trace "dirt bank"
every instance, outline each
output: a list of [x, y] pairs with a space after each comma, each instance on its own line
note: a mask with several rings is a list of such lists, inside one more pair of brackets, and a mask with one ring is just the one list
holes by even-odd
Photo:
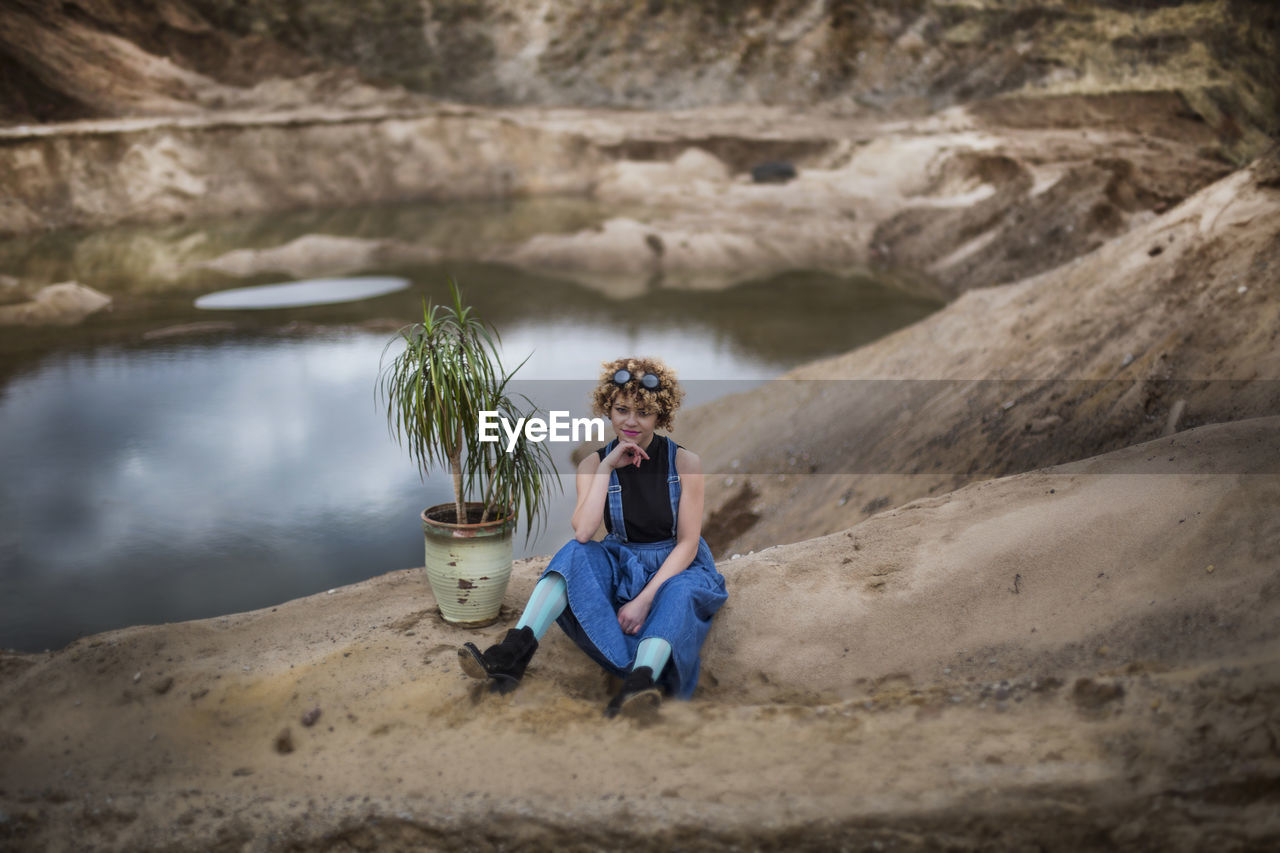
[[[586, 3], [408, 4], [390, 0], [310, 5], [305, 14], [284, 14], [269, 0], [228, 7], [213, 0], [155, 0], [153, 16], [109, 2], [73, 8], [42, 0], [21, 0], [0, 10], [0, 67], [12, 85], [0, 93], [6, 124], [0, 131], [0, 234], [316, 207], [421, 200], [577, 194], [629, 210], [582, 233], [493, 248], [488, 257], [573, 278], [623, 295], [650, 286], [706, 287], [798, 265], [837, 271], [881, 266], [927, 278], [949, 293], [1024, 278], [1084, 255], [1263, 153], [1279, 128], [1275, 55], [1280, 19], [1268, 4], [1225, 0], [1120, 7], [1115, 3], [763, 2], [614, 4], [610, 14]], [[797, 181], [762, 187], [747, 177], [751, 166], [780, 159], [799, 168]], [[520, 109], [453, 107], [434, 99], [443, 95]]]
[[[263, 850], [600, 848], [627, 841], [642, 849], [668, 848], [676, 839], [700, 849], [780, 845], [801, 850], [878, 843], [889, 849], [1020, 849], [1031, 842], [1052, 851], [1114, 845], [1136, 850], [1261, 849], [1280, 840], [1274, 797], [1280, 777], [1276, 559], [1280, 557], [1280, 419], [1207, 427], [1070, 466], [986, 482], [879, 515], [844, 532], [725, 563], [732, 596], [707, 642], [702, 686], [694, 702], [664, 704], [659, 724], [647, 727], [600, 718], [607, 689], [598, 671], [553, 629], [520, 690], [506, 698], [478, 692], [456, 666], [455, 646], [470, 634], [440, 623], [420, 570], [407, 570], [251, 614], [105, 633], [48, 655], [5, 656], [0, 671], [0, 838], [16, 849], [71, 850], [189, 847]], [[505, 623], [526, 594], [545, 558], [518, 563]]]
[[99, 226], [121, 222], [226, 217], [240, 213], [438, 198], [443, 199], [500, 198], [515, 194], [586, 194], [592, 178], [592, 150], [571, 133], [545, 133], [497, 114], [461, 109], [341, 112], [319, 108], [280, 113], [208, 116], [186, 120], [122, 120], [0, 130], [0, 178], [7, 190], [0, 212], [0, 231], [20, 232], [52, 227]]
[[1190, 426], [1280, 412], [1280, 276], [1280, 197], [1271, 160], [1225, 178], [1085, 257], [1015, 284], [972, 291], [931, 317], [864, 348], [798, 369], [772, 385], [682, 414], [678, 434], [701, 453], [709, 473], [710, 538], [723, 553], [743, 552], [838, 530], [888, 507], [947, 492], [973, 479], [1029, 470], [1132, 444]]
[[[456, 241], [387, 247], [391, 252], [499, 262], [570, 279], [621, 298], [654, 288], [719, 287], [796, 268], [898, 275], [951, 294], [1032, 275], [1085, 254], [1171, 206], [1229, 171], [1211, 134], [1180, 117], [1180, 97], [1073, 98], [1075, 112], [1088, 106], [1100, 127], [1001, 127], [974, 110], [960, 109], [926, 120], [889, 122], [731, 107], [696, 114], [526, 110], [434, 109], [424, 112], [300, 113], [176, 120], [142, 120], [0, 130], [0, 174], [9, 192], [0, 208], [0, 231], [21, 232], [50, 227], [209, 217], [311, 206], [564, 195], [594, 198], [608, 217], [576, 232], [539, 234], [514, 244]], [[748, 170], [773, 156], [788, 156], [800, 172], [786, 184], [755, 184]], [[325, 252], [333, 273], [354, 271], [380, 255], [365, 245]], [[1159, 132], [1102, 121], [1126, 113], [1144, 116]], [[262, 269], [245, 257], [225, 269], [252, 275]], [[165, 262], [191, 266], [217, 259], [168, 257]]]
[[1276, 54], [1280, 15], [1267, 0], [1185, 0], [1133, 3], [1024, 0], [835, 0], [719, 0], [707, 3], [617, 0], [503, 0], [439, 0], [426, 4], [394, 0], [313, 1], [303, 9], [274, 0], [150, 0], [142, 5], [106, 2], [69, 5], [47, 0], [14, 0], [0, 9], [0, 64], [10, 85], [0, 89], [0, 116], [14, 123], [242, 109], [272, 110], [318, 100], [350, 108], [381, 100], [438, 97], [474, 103], [641, 109], [702, 108], [731, 104], [809, 108], [823, 102], [846, 110], [917, 115], [1015, 93], [1059, 95], [1095, 92], [1180, 91], [1187, 95], [1191, 110], [1240, 153], [1277, 128]]

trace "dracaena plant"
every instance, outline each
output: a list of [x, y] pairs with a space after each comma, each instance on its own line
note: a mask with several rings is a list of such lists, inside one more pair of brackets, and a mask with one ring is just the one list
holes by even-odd
[[[499, 336], [495, 328], [478, 318], [471, 306], [464, 305], [458, 287], [451, 281], [452, 304], [423, 303], [423, 321], [404, 326], [383, 350], [379, 368], [379, 393], [385, 404], [389, 432], [407, 450], [424, 478], [433, 467], [447, 467], [452, 479], [456, 522], [466, 523], [468, 497], [483, 504], [483, 522], [515, 515], [524, 517], [526, 536], [532, 532], [534, 519], [542, 516], [549, 503], [549, 482], [560, 483], [547, 445], [520, 437], [509, 453], [502, 442], [479, 442], [478, 433], [480, 411], [493, 411], [513, 424], [534, 408], [526, 396], [509, 394], [507, 386], [524, 361], [509, 373], [504, 373], [498, 351]], [[388, 361], [388, 356], [397, 343], [403, 344], [401, 351]]]

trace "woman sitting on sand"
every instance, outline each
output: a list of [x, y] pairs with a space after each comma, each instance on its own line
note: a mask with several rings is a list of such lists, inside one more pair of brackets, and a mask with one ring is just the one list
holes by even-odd
[[[460, 663], [469, 676], [490, 680], [492, 689], [504, 693], [516, 688], [543, 635], [554, 620], [593, 659], [624, 680], [621, 689], [606, 706], [605, 716], [650, 711], [659, 704], [663, 691], [687, 700], [698, 680], [700, 650], [714, 615], [727, 598], [725, 584], [701, 535], [704, 486], [699, 457], [654, 430], [669, 428], [683, 395], [673, 372], [657, 359], [623, 358], [605, 364], [592, 398], [593, 412], [609, 418], [617, 438], [582, 461], [576, 473], [577, 504], [571, 519], [575, 537], [550, 560], [515, 628], [483, 653], [470, 642], [459, 649]], [[592, 540], [602, 518], [609, 534], [601, 541]]]

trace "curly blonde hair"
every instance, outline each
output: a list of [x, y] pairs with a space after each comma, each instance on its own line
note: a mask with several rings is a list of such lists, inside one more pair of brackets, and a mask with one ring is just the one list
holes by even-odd
[[[618, 394], [622, 393], [634, 399], [638, 405], [655, 412], [657, 416], [656, 426], [661, 429], [670, 429], [676, 412], [684, 398], [684, 391], [680, 386], [675, 372], [659, 359], [636, 357], [625, 357], [603, 363], [598, 383], [590, 397], [593, 413], [606, 418]], [[653, 390], [642, 387], [641, 378], [648, 373], [656, 375], [659, 380], [658, 388]], [[616, 385], [613, 378], [617, 371], [627, 369], [631, 374], [631, 379], [623, 386]]]

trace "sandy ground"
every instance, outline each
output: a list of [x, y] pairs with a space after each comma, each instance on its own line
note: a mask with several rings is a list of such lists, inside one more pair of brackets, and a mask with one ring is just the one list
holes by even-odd
[[986, 482], [881, 513], [846, 531], [723, 563], [732, 595], [706, 643], [703, 681], [693, 702], [666, 702], [653, 724], [605, 720], [606, 678], [553, 628], [519, 690], [506, 698], [487, 694], [458, 670], [454, 648], [508, 628], [546, 558], [518, 562], [501, 623], [478, 634], [442, 624], [420, 569], [411, 569], [260, 611], [189, 623], [131, 628], [84, 639], [57, 653], [0, 658], [0, 843], [21, 850], [155, 849], [318, 850], [687, 848], [1068, 849], [1263, 849], [1280, 841], [1280, 576], [1280, 418], [1209, 426], [1071, 465]]

